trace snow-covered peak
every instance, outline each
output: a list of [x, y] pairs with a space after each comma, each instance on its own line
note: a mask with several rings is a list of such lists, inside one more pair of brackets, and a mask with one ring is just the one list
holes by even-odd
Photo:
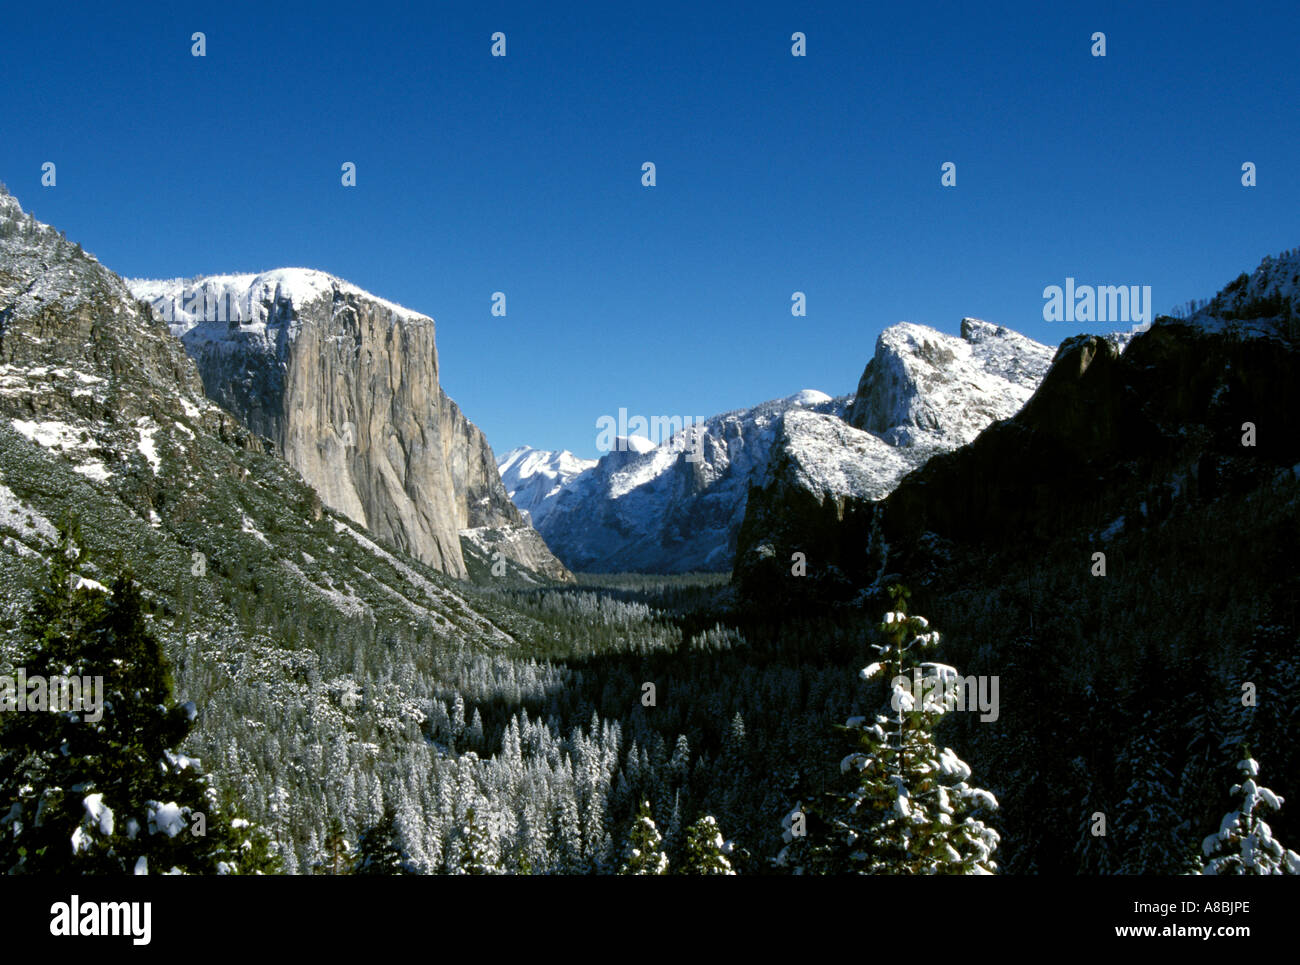
[[890, 444], [926, 448], [949, 448], [969, 442], [992, 421], [1012, 416], [1030, 398], [1051, 365], [1053, 349], [999, 325], [967, 317], [962, 320], [960, 338], [923, 325], [903, 321], [884, 330], [878, 337], [875, 354], [863, 373], [848, 420], [854, 427], [878, 434]]
[[498, 461], [498, 468], [507, 493], [520, 511], [528, 516], [534, 527], [543, 519], [551, 506], [553, 498], [576, 477], [595, 466], [598, 460], [583, 459], [566, 450], [557, 452], [522, 446], [505, 453]]
[[276, 305], [290, 305], [295, 312], [324, 298], [334, 299], [343, 294], [359, 297], [376, 304], [404, 320], [432, 322], [429, 317], [377, 296], [326, 272], [305, 268], [280, 268], [259, 273], [220, 274], [172, 279], [125, 279], [134, 296], [153, 305], [168, 323], [173, 334], [180, 337], [202, 322], [238, 323], [242, 327], [265, 326]]
[[782, 401], [790, 405], [803, 407], [821, 405], [832, 401], [832, 397], [823, 392], [813, 389], [804, 389]]

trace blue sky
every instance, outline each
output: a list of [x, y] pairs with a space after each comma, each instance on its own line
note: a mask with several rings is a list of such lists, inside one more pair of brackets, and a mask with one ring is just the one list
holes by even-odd
[[[301, 265], [325, 270], [436, 318], [443, 384], [500, 453], [522, 443], [595, 455], [596, 419], [616, 412], [705, 416], [810, 388], [852, 393], [882, 327], [906, 319], [955, 333], [962, 315], [983, 316], [1053, 344], [1072, 333], [1116, 326], [1043, 322], [1043, 287], [1066, 282], [1150, 285], [1157, 312], [1211, 293], [1268, 253], [1300, 245], [1296, 52], [1300, 13], [1287, 4], [826, 4], [375, 4], [153, 5], [118, 14], [110, 5], [12, 5], [0, 41], [0, 177], [26, 207], [125, 276], [167, 277]], [[507, 57], [489, 56], [493, 31], [507, 34]], [[41, 163], [57, 163], [57, 187], [40, 186]], [[940, 187], [942, 162], [957, 164], [957, 187]], [[191, 57], [191, 33], [206, 32], [207, 57]], [[1107, 57], [1090, 56], [1092, 32], [1106, 32]], [[791, 57], [792, 32], [806, 33], [808, 57]], [[1241, 186], [1242, 162], [1257, 164], [1258, 187]], [[807, 317], [790, 315], [793, 291], [807, 293]], [[506, 292], [508, 316], [490, 315], [491, 294]], [[342, 162], [357, 164], [357, 187], [340, 185]], [[641, 186], [642, 162], [656, 163], [657, 186]]]

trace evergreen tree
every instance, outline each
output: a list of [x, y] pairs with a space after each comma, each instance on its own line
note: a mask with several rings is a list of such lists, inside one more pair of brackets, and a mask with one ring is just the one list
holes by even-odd
[[[0, 714], [0, 866], [11, 873], [123, 874], [174, 871], [185, 873], [261, 873], [277, 867], [265, 837], [243, 819], [232, 819], [198, 761], [176, 751], [193, 728], [197, 712], [193, 704], [176, 705], [168, 663], [145, 621], [140, 593], [128, 573], [117, 577], [110, 592], [77, 574], [87, 563], [76, 522], [62, 525], [45, 585], [37, 591], [23, 624], [25, 644], [21, 658], [27, 681], [43, 681], [40, 699], [29, 701], [27, 711]], [[57, 682], [74, 676], [103, 686], [98, 698], [83, 688], [80, 707], [68, 700], [71, 691]]]
[[1179, 828], [1182, 822], [1176, 796], [1177, 784], [1171, 769], [1171, 758], [1161, 722], [1149, 709], [1117, 762], [1121, 778], [1129, 782], [1129, 791], [1118, 807], [1119, 828], [1126, 849], [1119, 871], [1124, 874], [1181, 874], [1194, 870], [1189, 864], [1188, 848], [1180, 839]]
[[644, 800], [641, 805], [630, 830], [626, 860], [620, 870], [620, 874], [631, 875], [662, 875], [668, 872], [668, 860], [662, 849], [662, 838], [653, 820], [649, 800]]
[[[992, 793], [968, 785], [971, 769], [948, 748], [935, 745], [933, 731], [948, 708], [943, 681], [956, 676], [954, 668], [918, 661], [919, 651], [937, 646], [938, 636], [923, 617], [906, 614], [907, 591], [899, 585], [890, 590], [894, 605], [879, 628], [885, 642], [872, 646], [882, 659], [861, 670], [865, 681], [882, 677], [891, 681], [893, 716], [878, 713], [870, 723], [864, 718], [851, 718], [843, 729], [854, 737], [857, 749], [841, 761], [841, 772], [854, 775], [855, 787], [840, 796], [827, 820], [832, 840], [815, 849], [822, 870], [851, 870], [871, 874], [988, 874], [997, 870], [992, 855], [1000, 838], [974, 814], [998, 807]], [[912, 693], [918, 680], [924, 682], [919, 693]]]
[[1284, 847], [1273, 836], [1269, 826], [1259, 815], [1269, 812], [1277, 813], [1285, 800], [1256, 782], [1259, 772], [1259, 765], [1243, 748], [1243, 757], [1237, 766], [1244, 778], [1242, 783], [1233, 786], [1231, 794], [1240, 796], [1240, 803], [1236, 809], [1225, 814], [1218, 832], [1205, 838], [1202, 849], [1207, 859], [1202, 873], [1206, 875], [1285, 874], [1300, 874], [1300, 855]]
[[710, 815], [704, 815], [689, 827], [686, 832], [684, 873], [703, 875], [735, 875], [728, 856], [732, 850], [731, 844], [725, 841], [719, 830], [715, 819]]
[[406, 875], [416, 873], [408, 860], [393, 814], [387, 814], [379, 822], [361, 832], [358, 842], [356, 857], [351, 870], [353, 874], [366, 875]]
[[493, 875], [501, 872], [496, 856], [492, 838], [486, 826], [476, 817], [475, 810], [472, 806], [466, 812], [461, 834], [463, 841], [462, 873], [469, 875]]

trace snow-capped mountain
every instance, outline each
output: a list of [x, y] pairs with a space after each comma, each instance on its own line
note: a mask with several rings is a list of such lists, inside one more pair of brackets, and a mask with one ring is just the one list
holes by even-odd
[[535, 489], [523, 492], [535, 524], [554, 552], [571, 568], [591, 572], [643, 571], [648, 572], [724, 571], [732, 567], [752, 487], [809, 492], [815, 500], [881, 499], [908, 473], [932, 455], [967, 443], [991, 422], [1013, 415], [1028, 399], [1050, 365], [1052, 349], [996, 324], [963, 318], [960, 337], [906, 322], [883, 331], [854, 397], [835, 399], [815, 389], [714, 417], [691, 429], [690, 443], [668, 442], [644, 451], [612, 451], [588, 469], [549, 485], [539, 501]]
[[[434, 319], [371, 294], [326, 272], [286, 267], [257, 274], [229, 274], [166, 280], [127, 280], [135, 296], [151, 304], [198, 366], [206, 394], [265, 440], [319, 492], [323, 503], [429, 564], [457, 578], [469, 575], [465, 554], [490, 543], [503, 557], [557, 579], [571, 578], [524, 522], [505, 492], [487, 439], [440, 387]], [[486, 539], [482, 530], [522, 530], [507, 539]]]
[[749, 486], [767, 464], [784, 414], [792, 410], [819, 412], [838, 422], [849, 400], [835, 400], [821, 392], [806, 390], [795, 395], [712, 417], [658, 445], [633, 435], [591, 467], [574, 476], [544, 503], [535, 524], [556, 555], [572, 568], [593, 572], [643, 571], [652, 572], [724, 571], [729, 570]]
[[538, 525], [549, 511], [555, 497], [577, 476], [596, 465], [597, 460], [581, 458], [566, 450], [557, 452], [521, 446], [506, 453], [498, 459], [498, 467], [507, 493], [516, 506], [534, 526]]
[[874, 355], [862, 375], [848, 422], [896, 446], [944, 450], [968, 443], [990, 423], [1014, 415], [1032, 395], [1051, 364], [1053, 349], [1001, 326], [973, 318], [963, 318], [959, 338], [925, 326], [899, 322], [879, 335]]

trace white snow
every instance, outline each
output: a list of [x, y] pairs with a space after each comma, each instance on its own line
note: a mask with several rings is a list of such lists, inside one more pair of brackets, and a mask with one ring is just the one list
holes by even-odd
[[15, 430], [30, 440], [46, 448], [75, 449], [85, 445], [80, 439], [80, 430], [66, 423], [55, 420], [38, 422], [18, 419], [12, 419], [12, 425]]
[[150, 465], [155, 476], [161, 467], [161, 459], [158, 453], [154, 437], [158, 427], [151, 422], [147, 417], [142, 417], [137, 423], [138, 444], [137, 449]]
[[185, 825], [185, 817], [183, 809], [175, 802], [164, 803], [150, 802], [147, 808], [147, 814], [150, 834], [163, 833], [173, 838], [182, 831]]
[[808, 406], [828, 403], [833, 401], [832, 397], [823, 392], [812, 389], [805, 389], [783, 400], [791, 406]]
[[217, 324], [218, 304], [227, 318], [219, 323], [223, 326], [233, 318], [241, 329], [264, 332], [268, 319], [267, 304], [287, 300], [297, 312], [323, 298], [333, 298], [336, 292], [364, 298], [381, 306], [404, 321], [433, 322], [429, 317], [372, 294], [342, 279], [321, 271], [305, 268], [280, 268], [258, 273], [216, 274], [186, 279], [124, 279], [134, 297], [150, 303], [164, 315], [170, 315], [169, 328], [178, 338], [205, 321]]
[[31, 508], [5, 485], [0, 482], [0, 525], [4, 525], [26, 536], [30, 534], [50, 543], [57, 541], [57, 529], [46, 517]]
[[114, 815], [112, 809], [103, 803], [103, 793], [93, 793], [83, 798], [83, 805], [89, 818], [93, 824], [97, 826], [100, 832], [105, 835], [112, 835], [114, 828]]
[[91, 460], [74, 467], [74, 471], [95, 481], [101, 482], [110, 479], [113, 475], [101, 461], [97, 460]]
[[256, 527], [253, 520], [246, 515], [241, 513], [242, 520], [241, 531], [253, 535], [264, 544], [270, 546], [269, 540]]

